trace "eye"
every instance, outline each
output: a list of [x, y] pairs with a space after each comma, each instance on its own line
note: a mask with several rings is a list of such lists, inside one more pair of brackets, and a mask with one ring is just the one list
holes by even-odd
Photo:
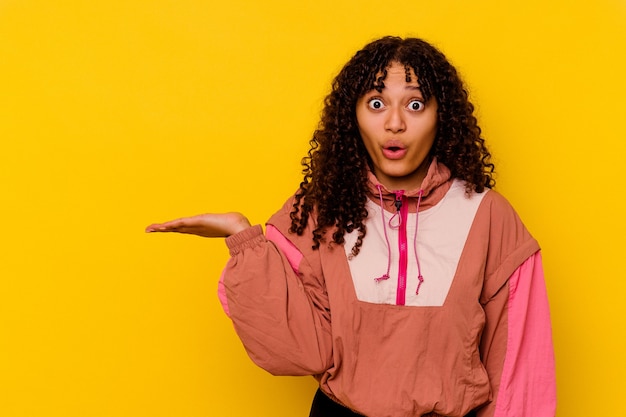
[[425, 106], [424, 102], [416, 99], [410, 101], [407, 107], [410, 110], [415, 111], [419, 111], [423, 110]]
[[382, 100], [377, 98], [373, 98], [367, 102], [370, 109], [377, 110], [382, 109], [384, 106], [384, 104]]

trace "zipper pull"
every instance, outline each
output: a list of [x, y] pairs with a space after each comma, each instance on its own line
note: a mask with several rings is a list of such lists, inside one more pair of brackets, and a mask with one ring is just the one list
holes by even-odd
[[[389, 221], [389, 226], [392, 228], [396, 229], [400, 226], [402, 221], [400, 213], [402, 205], [403, 205], [402, 198], [404, 194], [404, 191], [396, 191], [395, 194], [394, 204], [396, 209], [396, 213], [393, 215]], [[398, 224], [394, 224], [394, 220], [396, 220]]]
[[402, 198], [401, 196], [397, 195], [395, 200], [394, 202], [397, 212], [399, 212], [402, 206], [402, 202], [401, 198]]

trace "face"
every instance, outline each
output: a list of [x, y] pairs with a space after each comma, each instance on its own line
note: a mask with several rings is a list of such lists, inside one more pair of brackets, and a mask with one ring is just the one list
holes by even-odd
[[407, 83], [404, 65], [394, 62], [388, 67], [383, 89], [380, 93], [375, 89], [368, 92], [357, 101], [356, 114], [360, 134], [374, 167], [374, 173], [380, 182], [390, 190], [409, 190], [419, 188], [428, 170], [428, 155], [435, 139], [437, 128], [437, 102], [433, 96], [425, 103], [416, 74], [411, 71], [411, 81]]

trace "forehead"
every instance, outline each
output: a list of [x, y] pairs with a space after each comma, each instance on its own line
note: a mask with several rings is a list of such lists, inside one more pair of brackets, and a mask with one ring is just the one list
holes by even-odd
[[384, 71], [379, 71], [376, 75], [376, 79], [373, 86], [373, 89], [380, 90], [384, 88], [386, 83], [399, 83], [403, 82], [409, 85], [418, 87], [420, 86], [418, 78], [413, 69], [409, 66], [400, 63], [396, 61], [393, 61], [386, 67]]
[[400, 74], [404, 75], [408, 74], [413, 78], [415, 77], [415, 73], [414, 71], [410, 66], [402, 64], [396, 61], [394, 61], [389, 64], [386, 68], [387, 74], [389, 74], [400, 75]]

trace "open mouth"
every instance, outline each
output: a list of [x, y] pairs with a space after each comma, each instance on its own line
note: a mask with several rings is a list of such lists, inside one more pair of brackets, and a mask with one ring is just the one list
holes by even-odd
[[407, 149], [403, 147], [399, 146], [388, 146], [384, 147], [382, 152], [385, 157], [393, 160], [400, 159], [405, 156], [406, 152], [407, 154]]

